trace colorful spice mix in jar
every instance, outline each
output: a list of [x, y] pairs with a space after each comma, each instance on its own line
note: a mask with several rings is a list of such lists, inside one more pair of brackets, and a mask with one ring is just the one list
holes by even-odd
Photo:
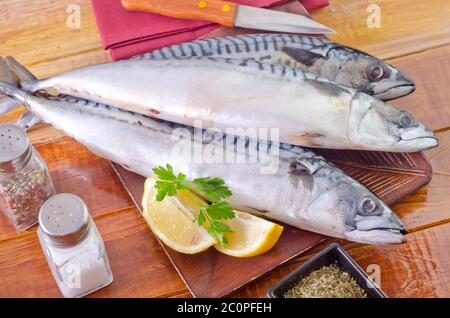
[[0, 125], [0, 208], [18, 231], [23, 231], [37, 223], [38, 219], [39, 210], [41, 206], [46, 199], [54, 194], [54, 188], [47, 169], [46, 163], [34, 149], [30, 143], [25, 131], [19, 126], [11, 124]]

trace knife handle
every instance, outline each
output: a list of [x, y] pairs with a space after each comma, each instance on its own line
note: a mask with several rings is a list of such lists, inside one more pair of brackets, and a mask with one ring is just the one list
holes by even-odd
[[217, 0], [121, 0], [124, 8], [128, 10], [149, 12], [177, 18], [199, 20], [203, 20], [220, 24], [224, 26], [233, 27], [235, 24], [235, 18], [237, 11], [238, 5], [235, 3]]

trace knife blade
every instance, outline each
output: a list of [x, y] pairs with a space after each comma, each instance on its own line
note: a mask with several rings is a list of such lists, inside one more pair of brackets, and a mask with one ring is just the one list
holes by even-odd
[[301, 15], [253, 7], [242, 5], [238, 5], [238, 7], [235, 19], [235, 25], [240, 27], [252, 29], [258, 29], [270, 31], [293, 33], [322, 34], [336, 33], [335, 31], [311, 19]]
[[313, 20], [301, 15], [242, 5], [232, 2], [217, 0], [122, 0], [122, 5], [125, 9], [135, 11], [142, 11], [154, 13], [176, 18], [202, 20], [217, 23], [225, 26], [232, 27], [236, 26], [246, 28], [282, 32], [295, 33], [318, 34], [336, 33], [335, 31]]

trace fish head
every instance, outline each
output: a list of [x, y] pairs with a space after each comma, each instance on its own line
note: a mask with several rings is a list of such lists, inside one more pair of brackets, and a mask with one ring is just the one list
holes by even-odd
[[386, 205], [366, 188], [351, 178], [341, 173], [341, 175], [334, 184], [330, 185], [330, 178], [326, 178], [328, 184], [327, 188], [321, 190], [319, 193], [309, 205], [306, 212], [307, 217], [305, 221], [311, 230], [330, 236], [343, 238], [356, 242], [374, 244], [403, 243], [407, 239], [401, 234], [406, 232], [406, 228], [394, 212]]
[[362, 93], [356, 93], [352, 100], [348, 126], [349, 139], [356, 145], [363, 148], [374, 150], [397, 152], [410, 152], [421, 151], [438, 146], [438, 140], [432, 131], [419, 122], [408, 112], [402, 111], [391, 105], [366, 94]]
[[416, 87], [414, 81], [395, 67], [375, 57], [360, 51], [343, 47], [337, 47], [335, 53], [339, 61], [339, 68], [334, 81], [354, 88], [358, 90], [374, 96], [382, 100], [389, 100], [404, 96], [414, 92]]

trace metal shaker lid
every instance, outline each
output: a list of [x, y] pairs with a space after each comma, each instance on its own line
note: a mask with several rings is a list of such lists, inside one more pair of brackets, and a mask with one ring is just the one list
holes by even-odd
[[26, 160], [31, 154], [31, 149], [29, 140], [25, 130], [18, 126], [13, 124], [2, 124], [0, 127], [0, 172], [12, 172], [18, 169]]
[[42, 231], [51, 242], [52, 243], [59, 246], [68, 246], [76, 244], [84, 238], [88, 231], [91, 218], [86, 205], [82, 199], [75, 195], [67, 193], [62, 193], [50, 197], [41, 207], [39, 214], [39, 225]]

